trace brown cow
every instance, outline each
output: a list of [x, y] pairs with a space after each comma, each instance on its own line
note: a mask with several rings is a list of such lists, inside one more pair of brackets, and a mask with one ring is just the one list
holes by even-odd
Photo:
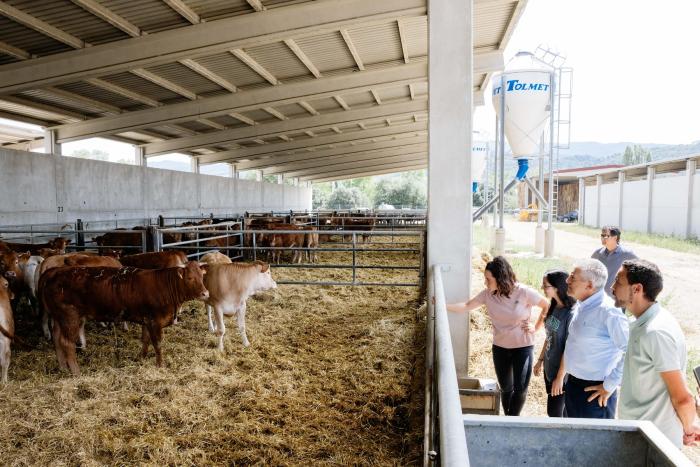
[[[277, 286], [271, 275], [269, 265], [260, 261], [249, 263], [215, 264], [203, 266], [207, 272], [204, 282], [210, 294], [208, 299], [204, 300], [207, 307], [210, 331], [215, 332], [218, 337], [218, 349], [223, 352], [225, 328], [223, 317], [237, 315], [237, 322], [240, 335], [244, 346], [249, 346], [245, 326], [246, 299], [259, 291], [277, 288]], [[212, 320], [212, 307], [215, 312], [216, 325]]]
[[188, 260], [185, 254], [181, 251], [170, 250], [166, 251], [144, 253], [126, 256], [121, 259], [121, 263], [125, 266], [129, 266], [142, 269], [163, 269], [175, 267], [183, 267], [187, 264]]
[[[77, 252], [63, 255], [52, 256], [43, 261], [39, 266], [35, 272], [35, 288], [38, 297], [39, 284], [41, 277], [46, 271], [60, 267], [71, 266], [94, 267], [106, 267], [121, 268], [122, 266], [119, 260], [110, 256], [99, 256]], [[42, 331], [47, 340], [51, 338], [49, 323], [49, 316], [45, 306], [41, 311]], [[80, 328], [79, 339], [81, 348], [85, 349], [86, 345], [83, 321]]]
[[18, 303], [21, 295], [25, 290], [24, 281], [19, 262], [19, 255], [14, 251], [10, 249], [4, 249], [0, 246], [0, 276], [5, 278], [9, 283], [10, 288], [13, 293], [12, 308], [16, 309]]
[[125, 254], [138, 252], [139, 248], [143, 248], [142, 234], [140, 230], [128, 230], [120, 228], [96, 237], [93, 239], [98, 246], [98, 249], [101, 255], [119, 257]]
[[76, 360], [75, 343], [78, 337], [81, 320], [86, 319], [109, 322], [129, 321], [142, 324], [142, 357], [147, 355], [150, 341], [155, 350], [157, 366], [162, 366], [161, 342], [163, 328], [172, 324], [176, 309], [186, 301], [194, 299], [207, 300], [209, 294], [203, 283], [204, 272], [196, 262], [190, 262], [183, 268], [173, 268], [157, 270], [76, 267], [58, 268], [46, 272], [40, 279], [40, 295], [53, 320], [53, 338], [60, 369], [68, 368], [76, 376], [81, 374]]
[[48, 242], [38, 244], [3, 242], [7, 248], [19, 253], [29, 252], [33, 255], [40, 255], [42, 249], [57, 250], [61, 254], [65, 253], [66, 246], [71, 243], [71, 239], [60, 237], [58, 237]]
[[4, 278], [0, 277], [0, 363], [1, 375], [0, 380], [4, 385], [8, 380], [8, 369], [10, 364], [11, 354], [11, 343], [14, 338], [14, 322], [12, 310], [10, 305], [10, 301], [13, 297], [12, 291], [10, 290], [8, 281]]

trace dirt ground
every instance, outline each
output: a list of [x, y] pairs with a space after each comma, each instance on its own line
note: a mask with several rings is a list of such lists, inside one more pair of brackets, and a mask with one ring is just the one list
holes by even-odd
[[[646, 245], [624, 242], [624, 231], [622, 240], [625, 245], [633, 249], [638, 256], [656, 263], [664, 275], [664, 289], [659, 300], [678, 320], [685, 334], [689, 357], [689, 362], [700, 354], [700, 316], [695, 305], [700, 301], [700, 255], [678, 252]], [[491, 332], [489, 320], [482, 311], [477, 310], [471, 317], [472, 332], [470, 336], [471, 346], [470, 373], [474, 375], [495, 378], [490, 347], [491, 343]], [[601, 246], [597, 239], [583, 235], [557, 230], [555, 236], [555, 254], [565, 260], [589, 257], [592, 252]], [[542, 378], [533, 375], [527, 401], [522, 415], [533, 416], [546, 416], [546, 395]], [[506, 245], [513, 246], [534, 245], [535, 224], [506, 220]], [[692, 460], [700, 466], [700, 447], [689, 448], [684, 446], [683, 452]], [[472, 280], [473, 291], [482, 289], [483, 277], [479, 271], [475, 270]], [[535, 346], [536, 355], [541, 350], [544, 339], [543, 331], [538, 334]], [[698, 391], [695, 380], [689, 380], [688, 384], [692, 391]], [[481, 252], [474, 252], [476, 258]]]

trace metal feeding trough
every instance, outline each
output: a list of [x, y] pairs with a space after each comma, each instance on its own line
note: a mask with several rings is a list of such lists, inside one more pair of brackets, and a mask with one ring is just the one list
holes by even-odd
[[693, 467], [693, 463], [650, 422], [643, 421], [535, 418], [476, 415], [463, 415], [470, 467], [527, 465], [542, 467], [568, 465], [595, 466], [656, 467], [686, 466]]

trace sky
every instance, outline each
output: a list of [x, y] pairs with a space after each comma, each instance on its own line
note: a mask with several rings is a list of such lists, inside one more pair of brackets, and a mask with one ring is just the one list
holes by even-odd
[[[700, 104], [700, 71], [698, 21], [700, 17], [700, 0], [529, 0], [505, 53], [506, 63], [519, 50], [533, 51], [539, 45], [543, 45], [567, 57], [565, 65], [574, 68], [571, 129], [571, 141], [581, 141], [685, 144], [700, 140], [700, 120], [697, 115]], [[474, 127], [491, 135], [494, 127], [494, 116], [489, 87], [486, 96], [486, 105], [475, 110]]]

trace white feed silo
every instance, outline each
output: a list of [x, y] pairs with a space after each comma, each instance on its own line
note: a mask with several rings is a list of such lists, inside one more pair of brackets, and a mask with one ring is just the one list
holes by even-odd
[[541, 135], [550, 116], [550, 103], [552, 92], [552, 70], [548, 68], [528, 52], [518, 52], [514, 58], [508, 63], [503, 73], [492, 78], [492, 100], [498, 118], [501, 119], [501, 98], [505, 92], [505, 103], [504, 132], [514, 157], [519, 160], [519, 168], [517, 178], [522, 180], [527, 170], [527, 159], [542, 156], [539, 152], [539, 146]]

